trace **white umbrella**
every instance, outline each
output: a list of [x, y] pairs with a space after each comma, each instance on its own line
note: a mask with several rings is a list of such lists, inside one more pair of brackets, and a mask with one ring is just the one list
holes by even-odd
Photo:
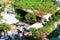
[[11, 24], [19, 22], [19, 20], [18, 20], [12, 16], [8, 14], [3, 14], [2, 16], [4, 17], [2, 18], [6, 20], [6, 23]]
[[34, 28], [38, 29], [43, 27], [43, 24], [41, 23], [36, 23], [34, 24], [28, 27], [33, 28]]

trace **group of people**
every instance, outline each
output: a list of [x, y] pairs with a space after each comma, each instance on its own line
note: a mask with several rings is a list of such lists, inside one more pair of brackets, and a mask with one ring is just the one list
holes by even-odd
[[23, 38], [28, 38], [28, 36], [32, 35], [32, 32], [30, 32], [30, 28], [26, 27], [27, 28], [22, 27], [19, 29], [17, 29], [17, 33], [9, 35], [1, 36], [0, 35], [0, 39], [12, 40], [14, 40], [14, 35], [18, 34], [20, 38], [25, 39]]
[[30, 34], [31, 36], [31, 34], [30, 30], [25, 28], [21, 28], [20, 31], [18, 28], [17, 31], [18, 33], [21, 38], [28, 37]]

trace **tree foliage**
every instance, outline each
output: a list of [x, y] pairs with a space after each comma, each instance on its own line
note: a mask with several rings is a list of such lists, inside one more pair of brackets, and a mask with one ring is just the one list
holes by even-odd
[[0, 20], [3, 18], [0, 13]]
[[48, 37], [46, 36], [50, 35], [50, 33], [54, 31], [56, 29], [54, 25], [54, 21], [50, 21], [52, 22], [48, 22], [44, 27], [39, 29], [31, 28], [30, 31], [32, 31], [32, 35], [35, 37], [37, 37], [35, 38], [39, 40], [41, 37], [46, 37], [44, 36]]
[[36, 15], [29, 13], [28, 12], [25, 16], [25, 20], [28, 22], [32, 22], [32, 23], [36, 21]]
[[21, 20], [21, 16], [18, 14], [16, 14], [15, 18], [18, 18], [16, 19]]
[[10, 25], [9, 25], [5, 23], [1, 23], [0, 26], [0, 32], [9, 31], [11, 29]]
[[41, 7], [45, 7], [49, 6], [49, 7], [53, 5], [54, 6], [52, 1], [50, 0], [26, 0], [28, 1], [24, 0], [15, 0], [15, 6], [19, 8], [36, 8]]
[[28, 1], [24, 0], [15, 0], [14, 4], [15, 6], [15, 8], [24, 9], [38, 9], [39, 13], [42, 13], [43, 11], [43, 14], [48, 13], [55, 13], [57, 7], [57, 3], [56, 5], [52, 0], [26, 0]]

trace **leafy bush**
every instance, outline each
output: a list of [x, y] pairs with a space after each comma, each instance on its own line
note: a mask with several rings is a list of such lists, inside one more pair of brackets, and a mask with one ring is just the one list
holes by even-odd
[[10, 25], [5, 23], [1, 23], [0, 26], [0, 32], [9, 31], [11, 29]]
[[38, 9], [39, 14], [43, 14], [50, 13], [55, 13], [55, 12], [57, 8], [57, 4], [56, 4], [51, 0], [37, 0], [39, 1], [35, 0], [26, 0], [28, 1], [24, 0], [15, 0], [15, 3], [14, 4], [16, 8], [23, 9]]
[[[54, 21], [51, 21], [47, 23], [44, 27], [39, 29], [32, 28], [29, 30], [31, 30], [34, 37], [36, 37], [36, 39], [41, 39], [39, 38], [43, 36], [40, 35], [43, 35], [45, 32], [46, 36], [51, 35], [49, 34], [55, 30]], [[43, 34], [41, 34], [41, 33], [42, 33]]]
[[[39, 33], [38, 29], [32, 28], [29, 30], [32, 31], [32, 36], [36, 39], [38, 40], [40, 37], [40, 31]], [[41, 30], [41, 32], [42, 32], [42, 31]]]
[[16, 14], [15, 19], [16, 17], [19, 21], [21, 18], [22, 17], [18, 14]]
[[60, 19], [60, 15], [55, 16], [59, 19]]
[[28, 22], [34, 23], [36, 20], [36, 15], [35, 14], [27, 13], [25, 16], [25, 20]]
[[53, 17], [53, 21], [58, 21], [58, 19], [55, 15], [54, 13], [52, 16]]
[[3, 18], [0, 13], [0, 20]]
[[[35, 8], [44, 7], [48, 6], [48, 7], [52, 6], [51, 7], [55, 6], [51, 3], [54, 3], [50, 0], [49, 1], [47, 0], [37, 0], [39, 1], [35, 0], [26, 0], [28, 1], [22, 0], [15, 0], [15, 4], [14, 5], [18, 8], [29, 8], [27, 9], [31, 8]], [[29, 2], [29, 3], [28, 4], [28, 2]]]

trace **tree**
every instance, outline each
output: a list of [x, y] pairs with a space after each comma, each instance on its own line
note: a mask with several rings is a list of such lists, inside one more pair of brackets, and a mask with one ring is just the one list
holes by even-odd
[[44, 26], [44, 27], [39, 29], [31, 28], [30, 31], [32, 31], [32, 36], [39, 40], [43, 39], [44, 38], [48, 39], [46, 38], [49, 34], [50, 36], [50, 33], [56, 29], [54, 25], [54, 20], [53, 20], [49, 22]]
[[3, 5], [1, 6], [6, 7], [7, 4], [10, 4], [6, 1], [1, 4]]
[[[19, 9], [34, 9], [34, 10], [37, 9], [39, 13], [40, 12], [40, 13], [43, 12], [45, 14], [45, 13], [55, 13], [57, 7], [57, 4], [55, 4], [52, 0], [27, 0], [27, 1], [26, 0], [15, 0], [14, 5], [15, 5], [15, 8], [19, 8]], [[42, 9], [41, 8], [42, 8]], [[41, 9], [41, 10], [40, 10]]]
[[34, 23], [36, 20], [36, 15], [35, 14], [27, 13], [25, 16], [25, 21], [29, 22], [30, 23]]
[[5, 23], [1, 23], [0, 26], [0, 33], [3, 32], [4, 32], [4, 37], [5, 35], [5, 33], [11, 29], [10, 25], [9, 25]]
[[21, 18], [22, 18], [20, 14], [16, 14], [15, 18], [18, 18], [16, 19], [21, 20]]

